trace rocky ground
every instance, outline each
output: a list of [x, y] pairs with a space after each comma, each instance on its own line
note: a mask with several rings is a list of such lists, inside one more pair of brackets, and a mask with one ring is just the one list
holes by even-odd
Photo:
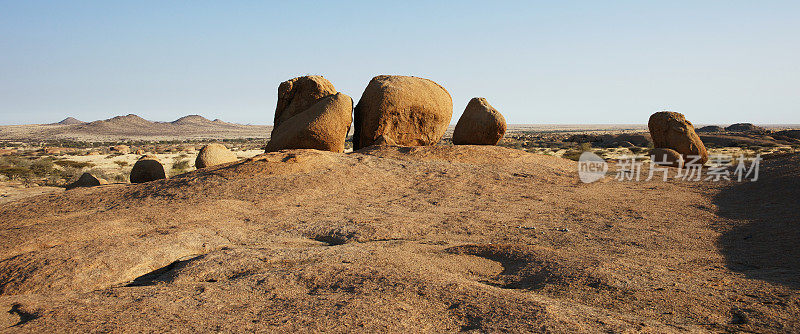
[[800, 256], [797, 205], [799, 179], [797, 155], [772, 155], [763, 162], [758, 182], [620, 182], [609, 179], [585, 185], [577, 180], [575, 161], [500, 147], [437, 146], [412, 148], [375, 146], [350, 154], [297, 150], [261, 155], [247, 161], [191, 172], [164, 180], [135, 185], [117, 184], [36, 196], [0, 205], [0, 308], [0, 326], [14, 332], [69, 331], [328, 331], [625, 332], [795, 332], [800, 331]]

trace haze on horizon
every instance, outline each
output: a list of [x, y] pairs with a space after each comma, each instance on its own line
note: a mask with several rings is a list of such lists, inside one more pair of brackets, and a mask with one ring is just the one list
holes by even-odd
[[766, 124], [800, 123], [800, 1], [743, 1], [599, 2], [595, 1], [482, 3], [475, 1], [425, 3], [421, 2], [266, 3], [168, 2], [142, 1], [133, 3], [103, 2], [7, 1], [0, 3], [0, 116], [0, 124], [51, 123], [69, 116], [88, 121], [133, 113], [153, 121], [170, 121], [191, 113], [236, 123], [272, 124], [278, 83], [299, 75], [318, 74], [327, 77], [339, 90], [357, 100], [372, 77], [381, 73], [426, 77], [443, 85], [454, 98], [453, 124], [471, 97], [484, 96], [513, 124], [643, 124], [655, 110], [680, 111], [696, 124], [728, 124], [738, 122]]

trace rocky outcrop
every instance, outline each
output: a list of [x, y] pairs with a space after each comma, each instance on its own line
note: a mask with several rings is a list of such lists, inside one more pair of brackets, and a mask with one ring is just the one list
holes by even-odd
[[735, 132], [763, 132], [767, 131], [764, 128], [756, 126], [751, 123], [737, 123], [729, 126], [725, 128], [726, 131]]
[[294, 116], [306, 110], [321, 98], [338, 93], [333, 85], [328, 80], [321, 76], [302, 76], [281, 83], [278, 88], [278, 99], [274, 119], [273, 133], [278, 128], [280, 124]]
[[722, 127], [713, 125], [708, 125], [710, 126], [705, 126], [700, 128], [696, 130], [696, 132], [700, 133], [704, 133], [721, 132], [726, 130]]
[[68, 190], [80, 187], [92, 187], [107, 184], [109, 183], [104, 179], [95, 177], [95, 176], [89, 173], [83, 173], [76, 181], [67, 185], [66, 188]]
[[685, 161], [690, 161], [695, 160], [687, 156], [700, 156], [696, 163], [705, 163], [708, 159], [708, 153], [703, 143], [699, 137], [695, 132], [693, 125], [686, 119], [684, 115], [676, 112], [663, 111], [652, 114], [647, 125], [655, 148], [666, 148], [674, 150], [682, 155]]
[[278, 93], [279, 97], [275, 113], [274, 125], [269, 142], [264, 151], [271, 152], [286, 149], [314, 149], [338, 152], [344, 152], [344, 145], [352, 120], [353, 101], [349, 96], [336, 92], [334, 86], [327, 80], [320, 76], [304, 76], [285, 81], [279, 85]]
[[343, 152], [346, 138], [349, 131], [352, 118], [353, 101], [349, 96], [339, 93], [320, 99], [307, 109], [282, 122], [279, 126], [275, 127], [269, 142], [264, 151], [271, 152], [286, 149], [315, 149], [336, 152]]

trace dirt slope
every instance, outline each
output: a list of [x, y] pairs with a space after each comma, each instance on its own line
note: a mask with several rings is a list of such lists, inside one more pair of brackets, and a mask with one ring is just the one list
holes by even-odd
[[[457, 147], [373, 148], [350, 154], [297, 150], [266, 154], [245, 162], [192, 172], [176, 178], [135, 185], [110, 185], [30, 198], [0, 206], [0, 311], [0, 326], [12, 331], [344, 331], [493, 331], [582, 332], [615, 331], [682, 332], [723, 331], [800, 332], [800, 304], [797, 262], [754, 255], [774, 241], [797, 256], [796, 202], [798, 187], [785, 190], [774, 204], [789, 210], [761, 210], [762, 203], [742, 200], [735, 185], [670, 182], [626, 183], [608, 180], [591, 184], [578, 183], [574, 161], [497, 147], [461, 146]], [[789, 157], [766, 161], [761, 185], [780, 188], [786, 182], [797, 185], [797, 158]], [[779, 227], [762, 226], [776, 220]]]

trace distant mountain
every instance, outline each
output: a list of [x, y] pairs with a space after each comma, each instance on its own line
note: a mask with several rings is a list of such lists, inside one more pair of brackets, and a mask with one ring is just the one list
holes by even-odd
[[117, 116], [109, 119], [103, 120], [94, 121], [89, 123], [85, 123], [85, 127], [89, 128], [94, 127], [147, 127], [151, 126], [156, 123], [144, 119], [134, 114], [129, 114], [125, 116]]
[[86, 123], [84, 122], [72, 117], [68, 117], [63, 120], [59, 122], [58, 122], [54, 124], [63, 125], [69, 125], [82, 124]]
[[190, 124], [194, 125], [201, 124], [208, 124], [213, 122], [199, 115], [188, 115], [183, 117], [182, 117], [170, 123], [177, 125], [185, 125]]
[[271, 126], [261, 125], [244, 125], [232, 123], [228, 123], [218, 119], [211, 121], [199, 115], [189, 115], [170, 122], [156, 122], [148, 120], [134, 114], [130, 114], [123, 116], [117, 116], [109, 119], [85, 122], [70, 117], [58, 123], [47, 125], [21, 125], [0, 127], [0, 139], [18, 139], [22, 140], [31, 139], [67, 139], [83, 141], [132, 140], [167, 140], [200, 139], [251, 138], [268, 138], [271, 130]]

